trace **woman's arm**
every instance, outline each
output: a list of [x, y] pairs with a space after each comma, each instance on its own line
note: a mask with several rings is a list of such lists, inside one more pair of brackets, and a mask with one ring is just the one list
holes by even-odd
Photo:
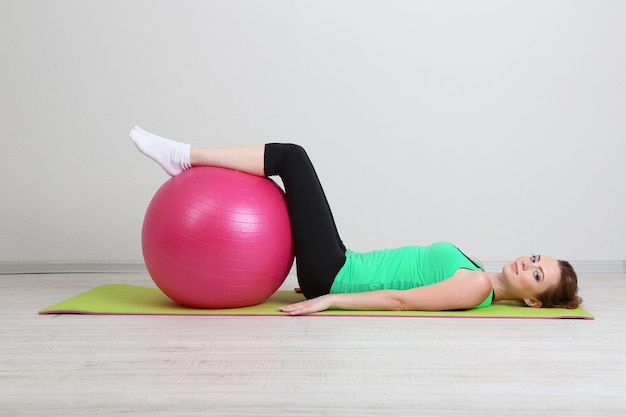
[[334, 308], [350, 310], [401, 310], [405, 311], [412, 310], [439, 311], [471, 308], [484, 300], [491, 290], [491, 282], [486, 273], [479, 271], [463, 270], [457, 271], [454, 276], [436, 284], [405, 290], [381, 290], [369, 292], [341, 294], [330, 294], [281, 307], [281, 311], [294, 315], [308, 314]]

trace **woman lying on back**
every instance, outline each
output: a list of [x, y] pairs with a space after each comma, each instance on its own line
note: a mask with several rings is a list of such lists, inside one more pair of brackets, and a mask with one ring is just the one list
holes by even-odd
[[230, 148], [201, 148], [163, 138], [136, 127], [131, 130], [130, 137], [140, 151], [155, 161], [173, 177], [194, 166], [212, 166], [232, 169], [260, 176], [279, 175], [284, 183], [296, 257], [298, 281], [307, 300], [281, 307], [281, 311], [294, 315], [306, 314], [333, 308], [357, 310], [447, 310], [480, 308], [501, 300], [516, 300], [532, 307], [552, 307], [575, 308], [580, 304], [576, 273], [568, 262], [539, 255], [523, 256], [506, 265], [498, 273], [486, 272], [480, 263], [468, 257], [452, 244], [443, 242], [425, 246], [414, 246], [363, 253], [356, 253], [346, 249], [338, 233], [330, 207], [311, 161], [302, 147], [291, 144], [271, 144]]

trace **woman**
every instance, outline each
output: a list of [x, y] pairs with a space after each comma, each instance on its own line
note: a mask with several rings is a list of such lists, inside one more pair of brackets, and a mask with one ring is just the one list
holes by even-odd
[[333, 308], [360, 310], [446, 310], [480, 308], [501, 300], [516, 300], [532, 307], [553, 307], [576, 308], [582, 301], [577, 295], [577, 277], [570, 263], [539, 255], [523, 256], [508, 264], [498, 273], [486, 272], [478, 262], [467, 257], [456, 247], [448, 243], [438, 243], [423, 247], [409, 247], [365, 253], [355, 253], [346, 249], [341, 240], [323, 190], [312, 164], [303, 148], [292, 144], [274, 144], [218, 149], [197, 147], [167, 139], [135, 127], [130, 131], [130, 137], [140, 151], [155, 161], [169, 174], [174, 176], [194, 166], [212, 166], [232, 169], [260, 176], [279, 175], [284, 183], [296, 256], [298, 281], [307, 300], [281, 307], [281, 311], [294, 315], [307, 314]]

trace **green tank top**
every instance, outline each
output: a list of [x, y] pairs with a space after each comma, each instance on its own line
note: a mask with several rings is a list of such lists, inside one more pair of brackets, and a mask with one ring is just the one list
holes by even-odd
[[[440, 242], [425, 246], [410, 246], [394, 249], [377, 250], [372, 252], [358, 253], [350, 250], [346, 250], [346, 262], [337, 275], [331, 288], [330, 292], [334, 294], [363, 292], [386, 289], [404, 290], [434, 284], [449, 278], [459, 269], [485, 270], [480, 264], [474, 262], [465, 255], [454, 245], [444, 242]], [[472, 308], [481, 308], [491, 305], [493, 298], [493, 289], [486, 299]]]

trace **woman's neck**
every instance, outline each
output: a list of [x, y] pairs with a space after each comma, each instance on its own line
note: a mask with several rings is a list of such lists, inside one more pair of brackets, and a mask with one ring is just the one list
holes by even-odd
[[520, 301], [520, 299], [510, 294], [505, 285], [503, 281], [503, 277], [501, 272], [487, 272], [488, 276], [491, 282], [494, 293], [494, 297], [493, 301], [511, 300]]

